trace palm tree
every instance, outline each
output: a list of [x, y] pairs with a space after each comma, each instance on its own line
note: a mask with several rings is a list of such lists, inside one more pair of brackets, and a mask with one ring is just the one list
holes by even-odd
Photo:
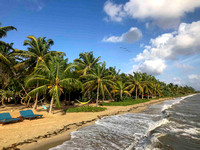
[[7, 76], [14, 77], [20, 86], [21, 86], [25, 93], [26, 93], [26, 91], [23, 85], [19, 80], [19, 74], [17, 74], [17, 70], [21, 67], [18, 63], [17, 65], [17, 61], [15, 60], [15, 56], [13, 54], [13, 50], [11, 48], [13, 44], [11, 43], [12, 44], [7, 44], [10, 46], [4, 45], [0, 45], [0, 69], [2, 73], [1, 77], [2, 75], [3, 77], [3, 74]]
[[149, 98], [149, 94], [152, 93], [152, 87], [151, 76], [146, 74], [147, 73], [142, 73], [142, 78], [141, 83], [143, 88], [142, 95], [142, 100], [143, 98], [143, 94], [146, 93], [148, 94], [148, 100]]
[[26, 58], [26, 62], [28, 62], [28, 65], [32, 65], [29, 67], [32, 68], [37, 67], [39, 63], [43, 61], [43, 62], [48, 60], [50, 56], [56, 56], [57, 54], [61, 55], [65, 54], [63, 52], [51, 51], [50, 52], [51, 45], [52, 47], [54, 43], [52, 39], [44, 40], [47, 38], [45, 37], [41, 37], [37, 38], [31, 35], [27, 37], [30, 40], [25, 40], [24, 42], [24, 46], [28, 46], [28, 51], [20, 50], [18, 50], [16, 49], [14, 54], [20, 56], [24, 58]]
[[111, 97], [111, 95], [107, 87], [107, 86], [111, 86], [110, 87], [114, 84], [116, 84], [111, 80], [112, 78], [112, 76], [108, 75], [108, 74], [105, 69], [105, 63], [103, 63], [101, 67], [99, 64], [94, 67], [94, 68], [90, 70], [88, 74], [82, 75], [81, 78], [86, 79], [86, 81], [83, 85], [85, 90], [85, 94], [96, 89], [97, 91], [96, 106], [98, 106], [99, 95], [101, 91], [101, 93], [104, 99], [105, 95], [105, 90], [110, 97]]
[[[34, 67], [36, 71], [36, 69], [40, 62], [44, 62], [46, 61], [51, 57], [49, 56], [54, 56], [58, 54], [60, 55], [64, 53], [62, 52], [50, 51], [51, 46], [55, 43], [51, 39], [45, 40], [45, 37], [42, 38], [42, 37], [37, 38], [31, 35], [29, 37], [28, 35], [29, 40], [25, 40], [24, 43], [25, 46], [28, 46], [28, 51], [20, 50], [15, 50], [14, 56], [15, 55], [16, 55], [20, 56], [24, 58], [26, 58], [25, 62], [29, 67], [29, 71], [27, 72], [31, 72], [30, 69], [31, 71]], [[33, 108], [34, 109], [38, 108], [37, 107], [38, 99], [38, 93], [36, 96], [35, 102]], [[38, 86], [37, 84], [36, 86]]]
[[77, 88], [81, 88], [82, 84], [79, 80], [72, 78], [67, 77], [65, 73], [67, 71], [65, 67], [66, 63], [66, 61], [61, 59], [59, 56], [55, 57], [50, 56], [50, 61], [46, 64], [45, 62], [41, 62], [38, 66], [35, 72], [35, 74], [30, 77], [26, 80], [26, 86], [30, 86], [35, 85], [39, 83], [39, 86], [35, 88], [27, 94], [26, 98], [29, 96], [34, 96], [38, 93], [41, 94], [48, 91], [50, 93], [51, 97], [51, 101], [50, 106], [49, 113], [52, 113], [53, 106], [54, 100], [59, 108], [61, 106], [59, 98], [61, 94], [61, 93], [65, 92], [63, 90], [63, 88], [66, 88], [68, 86], [72, 86]]
[[10, 45], [10, 47], [8, 47], [4, 45], [0, 45], [0, 61], [1, 65], [6, 65], [7, 66], [11, 65], [12, 61], [14, 61], [13, 57], [11, 56], [12, 50], [9, 48], [12, 47], [13, 44], [12, 43], [8, 45]]
[[157, 82], [153, 82], [152, 86], [153, 85], [152, 87], [155, 98], [157, 95], [157, 93], [160, 97], [162, 94], [162, 90], [163, 88], [158, 81]]
[[143, 88], [141, 82], [141, 78], [140, 73], [138, 73], [134, 72], [134, 76], [130, 74], [129, 74], [128, 78], [128, 82], [127, 82], [129, 90], [130, 88], [130, 93], [132, 93], [135, 89], [136, 100], [138, 97], [138, 90], [141, 92], [143, 92]]
[[[6, 37], [7, 36], [7, 32], [13, 30], [17, 30], [15, 27], [11, 26], [4, 26], [4, 27], [0, 27], [0, 40], [2, 37]], [[2, 41], [0, 41], [0, 46], [3, 45], [11, 48], [13, 47], [10, 47], [10, 45]], [[0, 25], [1, 26], [1, 22]]]
[[127, 95], [131, 96], [131, 95], [127, 89], [129, 88], [125, 86], [127, 85], [121, 81], [116, 81], [116, 83], [113, 87], [113, 90], [110, 92], [114, 93], [118, 93], [120, 95], [120, 99], [122, 102], [123, 98], [123, 94], [127, 94]]
[[120, 74], [119, 76], [120, 68], [117, 72], [116, 69], [116, 67], [110, 67], [107, 69], [110, 75], [113, 76], [113, 81], [116, 81], [120, 79]]
[[85, 53], [80, 53], [79, 55], [79, 59], [75, 59], [74, 62], [77, 66], [79, 68], [79, 72], [84, 75], [86, 75], [86, 73], [92, 69], [96, 64], [100, 64], [98, 62], [100, 59], [100, 57], [96, 58], [93, 56], [93, 52], [83, 52]]

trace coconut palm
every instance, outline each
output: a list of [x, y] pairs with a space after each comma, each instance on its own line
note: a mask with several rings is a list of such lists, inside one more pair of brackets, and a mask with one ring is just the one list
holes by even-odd
[[0, 48], [0, 66], [1, 74], [0, 76], [2, 77], [4, 76], [11, 77], [15, 78], [18, 83], [22, 88], [25, 92], [26, 92], [26, 91], [23, 85], [19, 80], [19, 74], [17, 74], [17, 71], [22, 67], [18, 64], [17, 63], [16, 59], [15, 61], [15, 56], [11, 54], [13, 54], [13, 50], [11, 48], [13, 44], [11, 44], [13, 43], [9, 44], [9, 46], [5, 45], [1, 45]]
[[143, 89], [142, 94], [142, 100], [143, 98], [143, 94], [146, 93], [147, 93], [148, 97], [149, 100], [149, 94], [152, 93], [152, 87], [151, 76], [146, 74], [147, 73], [142, 73], [141, 76], [142, 74], [141, 84]]
[[95, 58], [93, 55], [93, 52], [83, 52], [85, 53], [80, 53], [79, 55], [79, 59], [75, 59], [74, 62], [77, 66], [79, 69], [79, 70], [78, 73], [79, 71], [82, 75], [86, 75], [86, 73], [92, 69], [96, 64], [100, 64], [98, 62], [100, 59], [100, 57]]
[[58, 54], [60, 55], [64, 54], [63, 52], [51, 51], [50, 52], [51, 45], [52, 47], [54, 43], [52, 39], [50, 39], [46, 40], [46, 37], [41, 37], [37, 38], [34, 36], [31, 35], [27, 37], [30, 40], [25, 40], [24, 42], [24, 46], [29, 46], [27, 47], [28, 51], [22, 50], [15, 50], [16, 54], [15, 52], [14, 54], [22, 57], [26, 59], [26, 63], [27, 61], [30, 68], [32, 68], [37, 67], [39, 63], [43, 61], [43, 62], [48, 60], [50, 56], [54, 56]]
[[141, 73], [138, 73], [134, 72], [134, 76], [130, 74], [129, 74], [128, 78], [128, 82], [127, 82], [129, 90], [130, 88], [130, 93], [132, 93], [135, 89], [136, 100], [138, 97], [138, 89], [139, 91], [139, 92], [143, 92], [143, 88], [141, 82], [142, 77], [141, 79]]
[[158, 81], [157, 82], [153, 82], [152, 84], [152, 88], [154, 96], [156, 97], [158, 93], [159, 96], [163, 95], [162, 94], [162, 90], [163, 88]]
[[130, 92], [128, 90], [128, 86], [127, 88], [126, 83], [124, 83], [121, 81], [116, 81], [116, 83], [113, 87], [113, 90], [110, 92], [117, 94], [121, 95], [120, 96], [120, 99], [122, 102], [123, 98], [123, 94], [125, 94], [131, 96]]
[[[13, 30], [17, 30], [15, 27], [11, 26], [4, 26], [4, 27], [0, 27], [0, 40], [2, 37], [6, 37], [7, 36], [7, 32]], [[2, 41], [0, 41], [0, 46], [3, 45], [11, 48], [13, 47], [10, 47], [10, 45]], [[0, 25], [1, 26], [1, 22]]]
[[116, 67], [110, 67], [107, 69], [109, 73], [113, 78], [113, 81], [116, 81], [120, 79], [120, 74], [119, 76], [120, 68], [117, 72], [116, 69]]
[[41, 62], [38, 66], [35, 72], [35, 74], [30, 77], [26, 80], [26, 85], [27, 87], [38, 84], [39, 83], [38, 87], [35, 88], [27, 94], [26, 98], [29, 96], [35, 96], [37, 93], [41, 94], [48, 91], [50, 93], [51, 97], [51, 101], [50, 106], [49, 113], [52, 113], [52, 110], [54, 102], [55, 101], [57, 106], [59, 107], [61, 106], [59, 98], [62, 93], [64, 92], [62, 88], [66, 88], [68, 86], [79, 88], [81, 88], [81, 83], [79, 80], [72, 78], [67, 77], [65, 72], [67, 71], [65, 67], [66, 65], [66, 61], [61, 59], [59, 56], [55, 57], [50, 56], [50, 61], [46, 64], [45, 62]]
[[103, 65], [96, 64], [96, 66], [92, 69], [90, 70], [88, 74], [82, 75], [81, 78], [86, 79], [86, 81], [83, 85], [85, 90], [84, 89], [85, 94], [94, 90], [96, 90], [97, 91], [96, 106], [98, 106], [98, 102], [100, 93], [100, 91], [104, 99], [105, 95], [105, 91], [111, 98], [111, 95], [108, 89], [108, 85], [109, 86], [111, 87], [114, 83], [115, 84], [112, 80], [112, 76], [108, 75], [105, 68], [105, 63], [101, 64]]
[[[50, 57], [50, 56], [54, 56], [58, 54], [60, 55], [65, 53], [62, 52], [50, 51], [51, 46], [55, 43], [51, 39], [45, 40], [45, 37], [42, 38], [42, 37], [37, 38], [31, 35], [27, 37], [30, 40], [25, 40], [24, 43], [25, 46], [28, 46], [28, 51], [20, 50], [15, 50], [14, 56], [15, 55], [17, 55], [22, 57], [26, 59], [25, 62], [25, 64], [27, 64], [29, 71], [27, 72], [31, 72], [31, 71], [34, 67], [36, 69], [39, 63], [47, 61]], [[33, 107], [33, 109], [36, 109], [37, 107], [38, 97], [38, 93], [36, 96], [35, 103]]]
[[8, 68], [9, 64], [10, 66], [13, 61], [14, 63], [14, 59], [12, 55], [11, 57], [12, 49], [9, 48], [12, 47], [13, 44], [11, 43], [9, 47], [4, 45], [0, 45], [0, 64], [2, 65], [6, 65]]

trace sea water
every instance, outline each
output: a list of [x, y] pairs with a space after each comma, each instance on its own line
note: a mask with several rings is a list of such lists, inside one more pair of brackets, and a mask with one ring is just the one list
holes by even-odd
[[129, 113], [122, 115], [117, 115], [113, 116], [105, 117], [95, 122], [96, 124], [82, 128], [77, 131], [71, 133], [71, 140], [65, 142], [61, 145], [50, 149], [51, 150], [113, 150], [117, 149], [122, 150], [165, 150], [200, 150], [200, 94], [197, 94], [174, 99], [157, 104], [152, 105], [147, 109], [141, 113]]

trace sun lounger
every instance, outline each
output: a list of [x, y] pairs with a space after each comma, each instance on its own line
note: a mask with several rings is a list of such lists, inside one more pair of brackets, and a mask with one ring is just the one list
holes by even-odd
[[34, 114], [32, 110], [23, 110], [25, 111], [20, 111], [21, 116], [26, 119], [31, 119], [39, 117], [42, 117], [43, 115]]
[[46, 110], [47, 110], [51, 107], [49, 106], [47, 107], [43, 105], [41, 106]]
[[20, 118], [12, 118], [10, 114], [8, 113], [0, 113], [0, 123], [4, 124], [7, 123], [15, 122], [20, 121]]

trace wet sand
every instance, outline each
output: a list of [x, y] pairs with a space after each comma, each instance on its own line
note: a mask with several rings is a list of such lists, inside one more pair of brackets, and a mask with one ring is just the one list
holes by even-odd
[[[0, 149], [14, 149], [18, 148], [24, 150], [36, 150], [40, 149], [45, 150], [57, 146], [70, 139], [70, 133], [79, 129], [85, 126], [92, 125], [100, 118], [107, 116], [122, 114], [127, 113], [138, 113], [146, 109], [149, 105], [162, 102], [163, 101], [173, 99], [171, 98], [160, 98], [162, 99], [148, 101], [148, 102], [138, 104], [126, 106], [104, 106], [107, 110], [100, 112], [90, 112], [68, 113], [65, 114], [62, 110], [55, 110], [54, 115], [48, 113], [40, 107], [34, 114], [43, 114], [43, 118], [39, 119], [29, 120], [25, 120], [21, 122], [10, 124], [4, 125], [0, 125]], [[12, 117], [16, 117], [20, 116], [18, 111], [28, 109], [23, 106], [19, 105], [19, 107], [12, 105], [4, 108], [0, 107], [0, 113], [6, 112], [10, 112]]]

